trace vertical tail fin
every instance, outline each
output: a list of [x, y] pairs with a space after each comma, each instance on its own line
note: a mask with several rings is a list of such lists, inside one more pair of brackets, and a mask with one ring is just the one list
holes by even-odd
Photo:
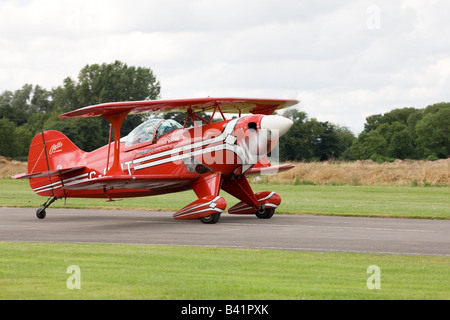
[[62, 197], [66, 195], [61, 188], [63, 186], [62, 175], [85, 169], [85, 167], [78, 165], [84, 152], [77, 147], [63, 134], [57, 131], [45, 131], [35, 136], [30, 146], [28, 158], [28, 173], [13, 177], [18, 179], [23, 178], [29, 178], [31, 188], [39, 195], [44, 196]]
[[77, 166], [77, 163], [81, 156], [84, 152], [76, 146], [73, 142], [60, 132], [51, 130], [40, 133], [34, 137], [30, 146], [28, 158], [28, 174], [58, 170]]

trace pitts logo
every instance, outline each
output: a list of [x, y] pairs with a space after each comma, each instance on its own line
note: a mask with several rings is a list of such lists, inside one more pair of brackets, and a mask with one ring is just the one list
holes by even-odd
[[50, 148], [49, 153], [49, 155], [51, 155], [55, 153], [61, 152], [63, 150], [61, 149], [63, 146], [63, 144], [60, 140], [57, 144], [53, 144]]

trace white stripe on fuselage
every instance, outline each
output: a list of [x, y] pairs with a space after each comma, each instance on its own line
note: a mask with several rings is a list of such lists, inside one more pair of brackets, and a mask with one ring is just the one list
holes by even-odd
[[215, 143], [224, 141], [228, 135], [232, 133], [235, 127], [237, 122], [240, 119], [234, 119], [228, 122], [224, 130], [221, 134], [216, 137], [205, 140], [199, 141], [192, 144], [187, 144], [176, 148], [140, 158], [133, 160], [133, 164], [137, 164], [143, 162], [144, 162], [158, 158], [163, 157], [194, 149]]
[[[246, 163], [251, 157], [246, 149], [236, 144], [230, 144], [226, 141], [228, 136], [233, 133], [236, 125], [240, 118], [236, 118], [227, 123], [222, 133], [216, 137], [181, 146], [165, 151], [133, 160], [132, 163], [137, 164], [133, 169], [135, 171], [163, 164], [182, 160], [219, 151], [227, 150], [236, 154], [242, 163]], [[84, 174], [73, 177], [52, 183], [33, 189], [36, 193], [40, 193], [87, 181], [92, 179], [89, 173], [84, 173]], [[209, 145], [217, 144], [213, 146]], [[163, 157], [167, 158], [159, 159]], [[236, 141], [236, 139], [231, 140]]]
[[[234, 119], [229, 122], [222, 133], [216, 137], [185, 145], [176, 148], [140, 158], [133, 161], [133, 164], [140, 164], [133, 167], [135, 171], [159, 165], [166, 163], [178, 161], [210, 153], [217, 151], [228, 150], [235, 153], [240, 159], [243, 164], [249, 157], [245, 148], [238, 145], [225, 143], [227, 138], [233, 132], [239, 117], [238, 119]], [[214, 144], [222, 142], [222, 144], [209, 147], [207, 146]], [[167, 158], [158, 159], [165, 156]], [[204, 148], [202, 149], [194, 150], [198, 148]]]
[[33, 189], [34, 192], [39, 193], [40, 193], [60, 188], [64, 185], [70, 185], [74, 183], [78, 183], [80, 181], [74, 181], [76, 180], [88, 177], [89, 173], [84, 173], [84, 174], [73, 177], [59, 181], [49, 184]]

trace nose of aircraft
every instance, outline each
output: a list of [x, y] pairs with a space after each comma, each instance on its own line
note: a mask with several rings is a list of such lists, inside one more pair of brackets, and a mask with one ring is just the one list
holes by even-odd
[[261, 129], [265, 129], [270, 130], [275, 134], [274, 130], [278, 130], [278, 137], [280, 137], [286, 133], [290, 128], [293, 124], [293, 121], [285, 117], [277, 115], [267, 115], [269, 116], [264, 116], [261, 121]]

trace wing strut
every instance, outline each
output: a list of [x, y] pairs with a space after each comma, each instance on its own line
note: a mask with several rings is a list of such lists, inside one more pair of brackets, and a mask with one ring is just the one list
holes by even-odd
[[[211, 124], [215, 115], [217, 110], [219, 110], [220, 113], [224, 121], [228, 120], [226, 119], [224, 114], [221, 109], [219, 104], [217, 102], [213, 113], [210, 119], [209, 124]], [[241, 113], [239, 110], [239, 117], [241, 117]]]
[[188, 112], [185, 123], [183, 127], [184, 128], [186, 128], [188, 123], [189, 119], [191, 119], [194, 125], [194, 127], [198, 127], [196, 120], [199, 120], [206, 124], [207, 124], [211, 123], [195, 114], [195, 112], [190, 108], [188, 111]]
[[[114, 131], [114, 158], [112, 166], [108, 170], [105, 175], [106, 176], [122, 175], [124, 174], [120, 164], [120, 133], [122, 124], [124, 120], [128, 114], [131, 110], [127, 110], [119, 113], [109, 115], [109, 114], [101, 116], [110, 123]], [[108, 156], [109, 159], [109, 153]]]

